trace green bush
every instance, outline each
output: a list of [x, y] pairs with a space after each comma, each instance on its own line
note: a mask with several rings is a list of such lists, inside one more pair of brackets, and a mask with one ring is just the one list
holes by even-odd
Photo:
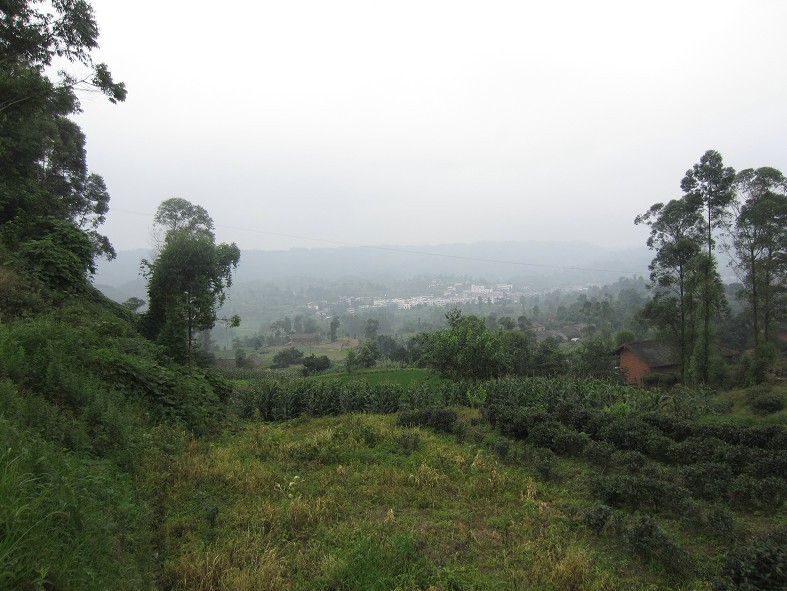
[[500, 460], [506, 460], [509, 454], [511, 446], [511, 442], [508, 438], [502, 437], [497, 437], [493, 439], [490, 445], [493, 451]]
[[565, 428], [558, 421], [552, 420], [539, 422], [531, 426], [528, 431], [527, 442], [536, 447], [543, 447], [559, 453], [561, 451], [557, 442], [558, 438]]
[[623, 537], [631, 551], [640, 558], [657, 561], [661, 566], [672, 572], [686, 572], [690, 565], [690, 559], [688, 553], [671, 541], [669, 537], [658, 525], [650, 515], [642, 514], [637, 514], [626, 520], [623, 526]]
[[313, 354], [304, 358], [302, 362], [304, 367], [303, 370], [303, 375], [307, 376], [324, 372], [331, 368], [331, 360], [325, 355], [318, 357]]
[[681, 482], [691, 493], [695, 497], [711, 500], [722, 500], [727, 498], [734, 477], [732, 471], [727, 464], [715, 462], [703, 462], [682, 467], [679, 472]]
[[589, 484], [591, 493], [605, 504], [615, 507], [626, 507], [636, 510], [666, 510], [678, 515], [689, 497], [688, 493], [684, 488], [657, 478], [645, 476], [613, 475], [609, 476], [597, 476], [590, 479]]
[[751, 400], [750, 405], [753, 412], [759, 415], [766, 415], [778, 412], [784, 409], [784, 396], [775, 392], [768, 392], [760, 395]]
[[684, 441], [671, 445], [667, 452], [667, 460], [672, 463], [685, 465], [705, 462], [724, 457], [728, 446], [722, 441], [714, 438], [701, 439], [696, 437], [690, 437]]
[[418, 426], [432, 429], [440, 432], [449, 433], [453, 433], [457, 420], [457, 414], [455, 410], [442, 407], [431, 407], [418, 410], [405, 411], [399, 414], [397, 421], [397, 426], [409, 427]]
[[647, 462], [646, 456], [640, 452], [636, 451], [618, 451], [613, 454], [612, 459], [613, 463], [621, 468], [629, 474], [636, 474], [641, 471]]
[[304, 357], [303, 352], [294, 347], [283, 349], [274, 355], [272, 367], [275, 368], [286, 368], [292, 365], [301, 363]]
[[782, 526], [772, 531], [754, 538], [732, 550], [727, 554], [721, 577], [715, 584], [714, 591], [770, 591], [780, 589], [787, 589], [787, 528]]
[[656, 386], [663, 387], [669, 387], [679, 383], [679, 378], [677, 375], [668, 373], [652, 373], [647, 375], [643, 376], [642, 381], [643, 385], [652, 387]]
[[707, 512], [702, 521], [705, 530], [713, 536], [723, 542], [729, 542], [735, 537], [735, 524], [733, 516], [730, 510], [723, 506], [713, 505]]
[[399, 435], [396, 440], [402, 452], [405, 455], [409, 456], [420, 448], [421, 444], [421, 437], [416, 431], [408, 430]]
[[729, 445], [724, 451], [724, 456], [723, 460], [736, 474], [742, 472], [751, 465], [753, 458], [753, 454], [751, 449], [742, 445]]
[[600, 430], [598, 434], [598, 439], [610, 443], [619, 449], [624, 450], [637, 450], [641, 448], [653, 432], [653, 428], [643, 421], [635, 417], [617, 417], [610, 415], [608, 421]]
[[744, 429], [739, 432], [739, 443], [749, 447], [770, 450], [782, 450], [787, 449], [787, 427], [780, 425], [768, 425], [766, 426], [757, 426]]
[[501, 434], [515, 439], [524, 440], [528, 438], [530, 430], [535, 426], [552, 420], [550, 414], [543, 409], [535, 407], [522, 407], [500, 408], [495, 407], [487, 409], [486, 416], [493, 428], [497, 428]]
[[742, 474], [737, 477], [730, 486], [729, 496], [732, 506], [744, 511], [772, 514], [779, 510], [787, 497], [787, 482], [782, 478], [771, 476], [761, 479], [754, 478], [750, 475]]
[[589, 441], [584, 449], [583, 455], [590, 463], [598, 467], [603, 471], [607, 469], [611, 465], [613, 453], [615, 452], [615, 447], [611, 444], [604, 441]]
[[549, 482], [560, 482], [562, 479], [562, 471], [556, 455], [553, 451], [547, 448], [534, 448], [529, 456], [533, 467], [542, 480]]
[[588, 528], [596, 535], [600, 535], [612, 514], [612, 508], [606, 505], [600, 504], [596, 504], [582, 512], [583, 521]]
[[579, 433], [572, 430], [564, 430], [558, 434], [554, 441], [555, 451], [563, 455], [575, 457], [581, 455], [590, 440], [587, 434], [583, 433]]
[[749, 462], [742, 471], [758, 478], [763, 478], [771, 476], [780, 477], [787, 475], [787, 449], [775, 450], [771, 450], [749, 449]]
[[372, 426], [367, 424], [363, 424], [361, 428], [361, 439], [366, 447], [374, 447], [381, 441], [382, 437], [378, 431]]

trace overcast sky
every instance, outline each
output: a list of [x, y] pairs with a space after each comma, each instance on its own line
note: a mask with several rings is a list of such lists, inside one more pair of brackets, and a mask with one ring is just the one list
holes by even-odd
[[707, 149], [717, 149], [735, 169], [773, 165], [787, 173], [787, 76], [785, 72], [787, 3], [781, 0], [648, 2], [598, 1], [311, 1], [91, 0], [101, 31], [98, 61], [104, 61], [129, 90], [127, 102], [113, 106], [97, 95], [85, 97], [79, 122], [86, 134], [90, 169], [104, 176], [113, 199], [105, 231], [118, 250], [148, 246], [151, 219], [160, 201], [176, 195], [206, 208], [216, 222], [218, 241], [235, 241], [243, 249], [322, 247], [335, 243], [416, 245], [493, 240], [582, 240], [605, 246], [643, 245], [648, 231], [632, 221], [656, 202], [680, 197], [680, 179]]

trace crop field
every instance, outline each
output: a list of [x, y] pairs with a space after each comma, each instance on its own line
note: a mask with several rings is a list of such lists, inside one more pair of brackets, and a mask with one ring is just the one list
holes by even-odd
[[[784, 411], [772, 414], [769, 421], [752, 425], [718, 409], [730, 409], [730, 401], [687, 390], [680, 397], [583, 380], [514, 380], [436, 387], [319, 379], [263, 383], [237, 390], [234, 404], [243, 420], [220, 436], [193, 441], [169, 474], [162, 510], [162, 584], [172, 589], [307, 589], [516, 590], [637, 589], [710, 590], [779, 588], [784, 577], [769, 565], [786, 541]], [[740, 586], [749, 580], [761, 586]]]

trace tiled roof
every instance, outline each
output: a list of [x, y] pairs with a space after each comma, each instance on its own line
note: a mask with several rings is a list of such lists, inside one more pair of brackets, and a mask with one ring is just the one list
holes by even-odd
[[669, 341], [658, 339], [648, 340], [625, 343], [616, 350], [616, 353], [620, 353], [624, 349], [631, 351], [641, 357], [652, 369], [663, 367], [678, 365], [679, 355], [678, 347]]

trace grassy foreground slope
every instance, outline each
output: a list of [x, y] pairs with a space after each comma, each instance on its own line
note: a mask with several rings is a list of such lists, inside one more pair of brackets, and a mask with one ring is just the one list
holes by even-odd
[[201, 434], [215, 427], [223, 413], [223, 398], [229, 393], [220, 380], [199, 372], [189, 373], [163, 356], [159, 348], [137, 334], [134, 315], [88, 288], [72, 294], [53, 292], [5, 267], [0, 278], [0, 308], [4, 314], [0, 328], [0, 589], [53, 589], [64, 590], [155, 589], [158, 474], [163, 474], [188, 439], [187, 433]]
[[560, 379], [502, 380], [472, 384], [441, 384], [436, 388], [319, 380], [243, 383], [231, 401], [239, 416], [254, 418], [215, 439], [196, 440], [171, 473], [164, 503], [161, 581], [167, 589], [663, 589], [687, 590], [778, 589], [784, 588], [787, 540], [784, 469], [787, 459], [783, 411], [770, 415], [768, 424], [739, 425], [737, 419], [707, 424], [706, 413], [717, 415], [730, 405], [706, 390], [647, 391], [586, 380]]
[[601, 552], [596, 541], [576, 524], [576, 511], [569, 506], [566, 490], [539, 482], [529, 470], [501, 462], [477, 441], [458, 443], [453, 436], [416, 428], [396, 427], [396, 418], [389, 415], [347, 415], [320, 419], [300, 419], [278, 424], [248, 424], [214, 442], [193, 442], [183, 461], [177, 464], [170, 483], [164, 527], [162, 582], [165, 588], [186, 589], [603, 589], [642, 587], [647, 577], [621, 577], [628, 568], [625, 555], [608, 548]]

